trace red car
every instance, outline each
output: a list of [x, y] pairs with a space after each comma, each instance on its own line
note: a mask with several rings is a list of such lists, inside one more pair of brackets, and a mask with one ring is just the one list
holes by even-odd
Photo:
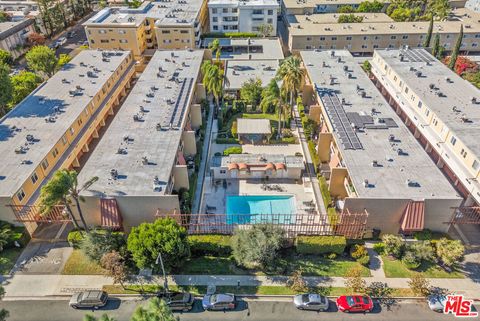
[[373, 307], [373, 303], [372, 299], [368, 296], [353, 295], [355, 296], [340, 296], [336, 301], [337, 306], [339, 311], [346, 312], [368, 312], [372, 311]]

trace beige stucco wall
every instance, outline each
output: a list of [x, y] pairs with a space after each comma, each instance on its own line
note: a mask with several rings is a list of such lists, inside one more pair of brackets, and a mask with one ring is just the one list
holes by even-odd
[[197, 129], [202, 125], [202, 119], [201, 106], [198, 104], [195, 104], [191, 105], [190, 113], [191, 121], [192, 128]]
[[173, 167], [174, 183], [174, 189], [177, 191], [183, 188], [189, 189], [189, 179], [187, 167], [186, 165], [177, 165]]
[[267, 176], [271, 179], [279, 179], [283, 178], [294, 179], [300, 179], [302, 174], [302, 168], [288, 168], [288, 166], [286, 171], [282, 170], [274, 171], [255, 170], [247, 171], [232, 170], [230, 171], [226, 168], [218, 167], [214, 167], [210, 169], [212, 170], [214, 179], [250, 179], [254, 178], [261, 179]]
[[184, 147], [183, 152], [185, 156], [189, 156], [194, 155], [197, 153], [196, 142], [195, 132], [193, 131], [183, 131], [182, 135], [182, 139], [184, 144]]

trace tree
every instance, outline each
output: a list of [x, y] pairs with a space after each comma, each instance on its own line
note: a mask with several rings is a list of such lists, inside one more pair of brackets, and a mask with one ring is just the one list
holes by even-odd
[[6, 22], [11, 20], [11, 18], [9, 14], [8, 13], [4, 11], [0, 11], [0, 23]]
[[46, 41], [45, 37], [43, 35], [36, 32], [31, 32], [28, 36], [27, 40], [29, 45], [33, 46], [44, 45]]
[[14, 106], [19, 103], [34, 90], [38, 87], [42, 80], [39, 76], [34, 73], [26, 71], [21, 71], [20, 73], [11, 77], [11, 81], [13, 88], [13, 93], [12, 98], [10, 102], [10, 106]]
[[362, 271], [360, 267], [356, 266], [351, 268], [346, 272], [344, 279], [345, 279], [345, 286], [350, 289], [353, 293], [364, 293], [366, 288], [366, 282], [362, 277]]
[[451, 7], [449, 1], [450, 0], [431, 0], [427, 2], [427, 6], [425, 11], [427, 15], [435, 16], [439, 20], [443, 20], [449, 15], [451, 11]]
[[220, 61], [221, 52], [221, 48], [220, 43], [218, 38], [215, 38], [208, 46], [209, 49], [215, 54], [217, 63]]
[[11, 65], [13, 62], [13, 58], [10, 52], [6, 51], [2, 49], [0, 49], [0, 64]]
[[272, 79], [266, 88], [263, 89], [262, 94], [262, 98], [260, 104], [260, 108], [264, 114], [268, 113], [272, 113], [276, 111], [277, 106], [280, 102], [280, 90], [277, 84], [277, 83], [276, 79]]
[[190, 256], [190, 251], [188, 242], [186, 229], [182, 227], [174, 220], [170, 218], [159, 219], [152, 223], [143, 223], [137, 227], [133, 227], [127, 241], [127, 249], [131, 252], [133, 260], [139, 268], [155, 267], [155, 262], [160, 252], [162, 255], [164, 264], [167, 271], [179, 266]]
[[374, 2], [366, 1], [364, 1], [360, 3], [357, 9], [357, 12], [362, 13], [370, 13], [381, 12], [383, 9], [384, 5], [383, 3], [376, 0], [372, 1]]
[[240, 97], [248, 103], [246, 104], [251, 104], [254, 108], [260, 103], [262, 92], [262, 83], [260, 79], [259, 78], [255, 79], [251, 78], [242, 84], [242, 86], [240, 90]]
[[350, 14], [341, 14], [338, 18], [337, 22], [340, 23], [360, 23], [363, 21], [363, 17], [361, 16], [356, 15], [352, 13]]
[[428, 30], [423, 46], [427, 48], [428, 47], [430, 47], [430, 45], [433, 29], [433, 14], [431, 17], [429, 26]]
[[338, 8], [337, 13], [354, 13], [355, 11], [355, 9], [350, 5], [343, 5]]
[[438, 257], [447, 267], [451, 267], [461, 260], [463, 257], [465, 252], [465, 248], [462, 243], [458, 240], [450, 240], [446, 238], [441, 238], [436, 244], [436, 253]]
[[386, 306], [388, 310], [395, 303], [395, 299], [392, 298], [393, 289], [389, 287], [387, 283], [379, 282], [375, 281], [370, 284], [366, 289], [366, 294], [372, 297], [377, 299], [380, 305]]
[[10, 225], [8, 224], [2, 224], [2, 226], [0, 226], [0, 252], [2, 252], [4, 248], [4, 246], [10, 243], [12, 239], [13, 235], [13, 232]]
[[301, 65], [301, 60], [296, 56], [290, 56], [284, 60], [280, 66], [277, 73], [277, 78], [283, 80], [282, 88], [285, 92], [289, 94], [290, 98], [290, 106], [294, 107], [293, 106], [295, 97], [297, 93], [300, 89], [304, 78], [305, 72]]
[[403, 240], [399, 236], [391, 234], [386, 234], [382, 236], [382, 240], [385, 245], [385, 250], [384, 250], [387, 255], [391, 255], [397, 258], [400, 258], [402, 254], [404, 244]]
[[441, 59], [438, 56], [438, 55], [440, 51], [440, 35], [437, 33], [434, 38], [434, 44], [432, 50], [432, 55], [436, 57], [437, 59]]
[[126, 256], [126, 241], [124, 233], [120, 232], [114, 232], [110, 230], [104, 230], [94, 229], [89, 233], [85, 236], [80, 245], [80, 247], [86, 256], [92, 260], [100, 263], [102, 257], [106, 254], [114, 251], [118, 252], [122, 255]]
[[264, 37], [271, 36], [274, 31], [273, 25], [268, 23], [263, 23], [265, 24], [261, 24], [258, 28], [260, 34]]
[[99, 7], [102, 9], [107, 7], [108, 5], [107, 1], [105, 0], [100, 0], [99, 3]]
[[138, 306], [135, 311], [130, 321], [177, 321], [179, 320], [172, 312], [165, 301], [157, 297], [150, 299], [146, 307], [144, 306]]
[[119, 283], [124, 289], [124, 283], [128, 278], [127, 268], [126, 267], [124, 258], [120, 254], [120, 253], [116, 251], [112, 251], [103, 255], [100, 261], [101, 266], [105, 269], [105, 275], [109, 277], [113, 278], [114, 284]]
[[369, 74], [371, 71], [371, 63], [367, 60], [365, 60], [362, 64], [362, 69]]
[[232, 123], [231, 132], [232, 137], [237, 137], [238, 129], [237, 121], [233, 121]]
[[29, 68], [34, 71], [43, 73], [50, 77], [54, 74], [57, 64], [58, 60], [55, 55], [54, 51], [46, 46], [35, 46], [27, 52], [26, 57], [27, 63]]
[[430, 241], [420, 241], [416, 242], [413, 242], [408, 245], [407, 250], [413, 252], [414, 256], [420, 261], [432, 261], [435, 259], [435, 255], [433, 247]]
[[59, 59], [58, 57], [57, 68], [59, 69], [72, 60], [72, 57], [70, 55], [66, 54], [60, 54]]
[[294, 291], [299, 293], [304, 292], [308, 290], [307, 284], [302, 276], [302, 272], [301, 270], [297, 270], [292, 273], [292, 275], [288, 278], [287, 285], [288, 287]]
[[412, 291], [415, 295], [423, 296], [427, 296], [429, 293], [430, 285], [429, 281], [424, 278], [420, 273], [414, 273], [414, 274], [407, 283]]
[[81, 191], [87, 189], [98, 180], [98, 177], [94, 177], [89, 180], [80, 188], [78, 187], [77, 172], [73, 170], [62, 169], [57, 171], [49, 182], [42, 187], [40, 197], [41, 211], [44, 213], [48, 213], [55, 205], [60, 204], [64, 205], [72, 221], [76, 228], [80, 229], [80, 228], [72, 211], [70, 205], [71, 204], [70, 199], [74, 199], [78, 214], [82, 222], [84, 229], [88, 233], [89, 229], [80, 206], [80, 201], [83, 201], [83, 197], [79, 195]]
[[88, 315], [85, 315], [83, 321], [116, 321], [116, 319], [107, 315], [108, 314], [104, 314], [99, 318], [98, 318], [90, 314], [86, 314]]
[[214, 96], [216, 103], [217, 107], [220, 107], [220, 99], [223, 92], [224, 72], [223, 68], [218, 64], [214, 64], [210, 61], [205, 61], [202, 65], [201, 69], [203, 76], [202, 82], [206, 90]]
[[250, 268], [258, 267], [263, 270], [271, 270], [275, 267], [275, 263], [279, 255], [279, 252], [284, 244], [285, 240], [285, 231], [280, 227], [270, 224], [255, 224], [249, 230], [236, 229], [231, 241], [233, 253], [233, 256], [238, 264]]
[[[5, 309], [1, 308], [3, 309], [0, 309], [0, 321], [6, 321], [9, 316], [9, 312]], [[3, 299], [4, 295], [5, 295], [5, 291], [3, 287], [4, 286], [0, 286], [0, 300]]]
[[462, 23], [460, 30], [456, 43], [451, 55], [450, 60], [448, 67], [452, 70], [456, 69], [455, 68], [456, 61], [458, 57], [459, 52], [462, 44], [463, 36], [463, 25]]
[[10, 70], [10, 69], [7, 65], [0, 63], [0, 118], [8, 112], [7, 106], [9, 102], [10, 102], [12, 98], [13, 90], [11, 80], [9, 76]]

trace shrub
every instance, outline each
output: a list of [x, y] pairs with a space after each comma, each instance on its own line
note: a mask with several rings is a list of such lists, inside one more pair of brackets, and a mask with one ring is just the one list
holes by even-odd
[[365, 266], [368, 266], [370, 262], [370, 258], [367, 254], [366, 256], [358, 257], [360, 258], [356, 259], [357, 262]]
[[394, 235], [390, 234], [386, 234], [382, 236], [382, 240], [384, 244], [384, 250], [385, 254], [390, 255], [400, 259], [403, 251], [404, 243], [401, 237]]
[[375, 243], [373, 246], [373, 250], [377, 253], [381, 255], [384, 254], [385, 248], [385, 244], [383, 243]]
[[222, 156], [222, 153], [220, 152], [215, 152], [214, 156]]
[[415, 253], [409, 250], [407, 250], [404, 255], [402, 259], [402, 263], [409, 269], [417, 269], [420, 265], [421, 264], [420, 260], [416, 257]]
[[279, 256], [279, 252], [283, 246], [285, 241], [285, 231], [280, 227], [270, 224], [257, 224], [246, 230], [236, 229], [232, 238], [232, 243], [233, 255], [237, 263], [248, 268], [258, 267], [263, 270], [272, 270]]
[[318, 254], [335, 253], [339, 255], [343, 253], [345, 249], [346, 245], [346, 241], [345, 237], [341, 236], [299, 236], [296, 240], [296, 249], [297, 253], [302, 254]]
[[251, 32], [233, 32], [227, 33], [215, 32], [211, 32], [209, 33], [205, 33], [201, 35], [201, 39], [210, 38], [254, 38], [259, 36], [259, 34]]
[[337, 254], [335, 253], [329, 253], [327, 256], [328, 259], [333, 260], [337, 258]]
[[409, 279], [411, 280], [407, 282], [410, 288], [415, 295], [424, 296], [428, 295], [430, 290], [430, 285], [429, 281], [424, 278], [420, 273], [416, 273]]
[[306, 292], [308, 289], [307, 285], [304, 279], [303, 279], [301, 270], [296, 270], [298, 271], [294, 271], [287, 281], [287, 286], [294, 291], [297, 292], [301, 293], [302, 292]]
[[241, 154], [242, 152], [242, 147], [240, 146], [234, 146], [232, 147], [227, 148], [223, 151], [223, 155], [226, 156], [230, 155], [231, 154]]
[[165, 268], [168, 271], [175, 267], [180, 266], [190, 255], [190, 251], [187, 236], [187, 232], [185, 228], [180, 226], [173, 218], [165, 218], [163, 219], [158, 219], [152, 223], [142, 223], [137, 227], [133, 227], [128, 237], [127, 244], [128, 249], [131, 253], [134, 261], [139, 268], [145, 268], [147, 267], [158, 268], [155, 263], [159, 253], [161, 252]]
[[414, 238], [418, 240], [431, 240], [432, 238], [432, 233], [429, 229], [425, 229], [419, 232], [415, 232], [414, 234]]
[[350, 255], [353, 259], [357, 259], [362, 257], [364, 256], [368, 256], [368, 252], [365, 246], [364, 245], [360, 245], [356, 244], [352, 246], [350, 250]]
[[126, 255], [126, 241], [125, 236], [123, 232], [113, 232], [109, 230], [105, 230], [97, 229], [85, 234], [84, 238], [80, 245], [80, 247], [87, 257], [99, 263], [104, 254], [116, 251], [122, 254], [122, 255]]
[[362, 274], [361, 268], [357, 267], [353, 267], [346, 272], [345, 281], [345, 286], [355, 293], [363, 293], [365, 290], [366, 286], [366, 282], [362, 277], [361, 272]]
[[84, 238], [84, 234], [85, 232], [77, 230], [75, 230], [68, 233], [67, 239], [68, 243], [74, 248], [79, 248]]
[[456, 263], [462, 260], [464, 255], [465, 249], [462, 243], [458, 240], [449, 240], [446, 238], [441, 238], [436, 244], [436, 252], [438, 257], [447, 267], [451, 267]]
[[216, 138], [216, 143], [219, 144], [238, 144], [239, 142], [237, 138]]
[[435, 256], [433, 247], [430, 242], [431, 241], [420, 241], [418, 242], [414, 242], [409, 244], [407, 248], [408, 251], [412, 252], [415, 257], [416, 257], [418, 261], [431, 261], [435, 259]]
[[231, 241], [231, 236], [225, 235], [214, 235], [211, 234], [207, 235], [192, 235], [188, 236], [188, 241], [190, 248], [192, 256], [202, 256], [206, 255], [219, 256], [228, 256], [231, 254], [232, 250], [230, 243]]

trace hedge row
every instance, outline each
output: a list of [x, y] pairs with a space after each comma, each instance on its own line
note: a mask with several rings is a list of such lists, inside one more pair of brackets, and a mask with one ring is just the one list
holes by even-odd
[[188, 236], [189, 243], [191, 252], [193, 256], [201, 256], [205, 255], [220, 256], [229, 256], [232, 250], [230, 244], [231, 236], [227, 235], [220, 235], [210, 234], [208, 235], [192, 235]]
[[256, 33], [242, 32], [233, 32], [227, 33], [215, 32], [211, 32], [209, 33], [205, 33], [201, 35], [201, 39], [212, 38], [255, 38], [259, 36], [260, 35]]
[[335, 253], [339, 255], [343, 253], [347, 244], [346, 242], [346, 238], [342, 236], [300, 236], [296, 238], [296, 249], [297, 253], [302, 254], [320, 254]]

